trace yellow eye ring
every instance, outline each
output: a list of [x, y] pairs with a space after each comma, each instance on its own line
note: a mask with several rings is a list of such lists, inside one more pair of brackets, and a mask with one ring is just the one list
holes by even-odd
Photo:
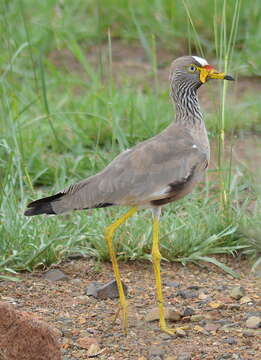
[[193, 73], [197, 70], [197, 67], [194, 65], [192, 64], [187, 67], [188, 72]]

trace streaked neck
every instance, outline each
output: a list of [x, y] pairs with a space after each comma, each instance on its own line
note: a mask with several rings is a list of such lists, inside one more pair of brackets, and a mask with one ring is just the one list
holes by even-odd
[[195, 127], [201, 126], [204, 124], [201, 111], [200, 110], [197, 94], [197, 91], [199, 87], [198, 85], [192, 85], [185, 82], [181, 82], [171, 89], [171, 95], [173, 99], [176, 109], [176, 122], [181, 123], [186, 126], [197, 126]]

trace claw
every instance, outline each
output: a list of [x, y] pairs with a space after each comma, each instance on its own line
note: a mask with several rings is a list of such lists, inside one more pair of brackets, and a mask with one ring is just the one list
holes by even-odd
[[174, 328], [170, 328], [165, 325], [161, 326], [160, 325], [161, 330], [166, 333], [173, 336], [173, 335], [177, 334], [179, 330], [183, 330], [183, 331], [188, 329], [188, 327], [182, 327]]

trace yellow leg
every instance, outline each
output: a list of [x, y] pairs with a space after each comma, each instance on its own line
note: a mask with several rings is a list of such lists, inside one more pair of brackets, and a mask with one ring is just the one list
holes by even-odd
[[160, 270], [160, 265], [161, 255], [159, 249], [158, 229], [159, 227], [159, 220], [157, 216], [154, 216], [153, 221], [153, 237], [152, 256], [152, 260], [155, 277], [156, 283], [157, 300], [158, 304], [159, 312], [159, 323], [161, 330], [167, 333], [172, 335], [176, 333], [175, 329], [172, 329], [167, 327], [164, 313], [164, 301], [162, 291], [161, 279]]
[[123, 322], [123, 327], [125, 334], [127, 333], [128, 319], [128, 314], [127, 309], [128, 305], [125, 297], [123, 288], [120, 275], [119, 269], [115, 253], [113, 245], [113, 235], [117, 228], [121, 225], [138, 210], [136, 208], [132, 208], [125, 214], [120, 218], [110, 225], [105, 229], [105, 238], [107, 242], [108, 247], [113, 268], [114, 272], [115, 280], [116, 280], [119, 294], [121, 310], [122, 310]]

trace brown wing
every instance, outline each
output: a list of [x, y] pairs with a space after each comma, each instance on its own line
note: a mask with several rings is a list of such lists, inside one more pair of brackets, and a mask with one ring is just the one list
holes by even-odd
[[52, 207], [56, 213], [60, 213], [75, 209], [81, 209], [97, 207], [101, 207], [114, 204], [135, 206], [149, 203], [152, 200], [162, 199], [166, 197], [170, 187], [174, 184], [181, 184], [193, 175], [200, 175], [205, 167], [207, 160], [207, 155], [193, 139], [188, 130], [184, 129], [176, 129], [176, 132], [165, 131], [151, 139], [137, 145], [131, 149], [125, 151], [118, 156], [102, 171], [96, 175], [69, 187], [62, 192], [65, 196], [60, 197], [57, 201], [52, 203]]

